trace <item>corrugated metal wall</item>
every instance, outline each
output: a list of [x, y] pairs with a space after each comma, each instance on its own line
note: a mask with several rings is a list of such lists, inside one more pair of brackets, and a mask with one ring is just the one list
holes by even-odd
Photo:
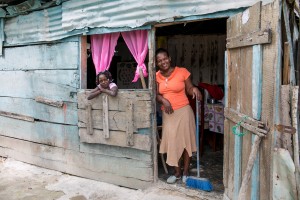
[[[154, 0], [150, 1], [144, 0], [124, 0], [114, 1], [84, 0], [86, 1], [78, 0], [74, 0], [63, 3], [62, 8], [63, 12], [62, 23], [64, 29], [70, 31], [76, 29], [81, 29], [87, 27], [129, 27], [133, 28], [141, 26], [148, 23], [166, 21], [174, 21], [174, 18], [179, 18], [196, 15], [200, 15], [244, 7], [248, 7], [254, 4], [258, 0], [250, 0], [242, 1], [234, 0], [230, 1], [216, 0], [192, 0], [178, 1]], [[264, 3], [270, 2], [270, 0], [265, 0]]]
[[[33, 12], [27, 15], [21, 15], [17, 17], [11, 18], [5, 20], [4, 31], [6, 36], [4, 46], [21, 45], [33, 43], [53, 41], [76, 35], [80, 35], [84, 33], [89, 34], [103, 33], [121, 31], [127, 31], [133, 29], [138, 29], [142, 28], [146, 29], [150, 28], [149, 24], [154, 24], [160, 22], [167, 22], [186, 18], [190, 20], [194, 20], [198, 18], [202, 18], [201, 15], [212, 13], [222, 13], [222, 16], [216, 15], [215, 17], [225, 17], [234, 14], [230, 11], [224, 14], [222, 11], [232, 10], [253, 5], [258, 0], [252, 0], [240, 1], [234, 0], [229, 2], [218, 0], [211, 1], [207, 0], [195, 1], [197, 0], [179, 1], [162, 1], [158, 0], [152, 1], [125, 0], [113, 1], [88, 0], [84, 1], [78, 0], [72, 0], [55, 7], [39, 11]], [[264, 3], [270, 2], [270, 0], [265, 0]]]
[[21, 15], [17, 17], [5, 20], [4, 30], [6, 38], [5, 39], [5, 45], [16, 45], [23, 44], [34, 43], [59, 40], [63, 38], [69, 37], [74, 35], [78, 35], [84, 32], [84, 30], [71, 31], [67, 31], [62, 28], [62, 11], [61, 6], [55, 7], [31, 13], [27, 15]]

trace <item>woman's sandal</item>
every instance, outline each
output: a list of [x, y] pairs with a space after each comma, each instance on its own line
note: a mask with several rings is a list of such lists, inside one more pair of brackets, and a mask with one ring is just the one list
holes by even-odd
[[167, 180], [167, 183], [172, 184], [176, 182], [177, 180], [181, 179], [181, 177], [177, 177], [174, 175], [170, 176]]
[[182, 183], [185, 184], [188, 176], [184, 175], [182, 177]]

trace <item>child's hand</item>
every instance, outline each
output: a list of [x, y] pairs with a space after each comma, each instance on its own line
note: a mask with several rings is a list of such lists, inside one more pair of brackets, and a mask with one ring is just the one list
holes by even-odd
[[97, 86], [101, 93], [102, 92], [103, 92], [104, 89], [102, 88], [100, 84]]

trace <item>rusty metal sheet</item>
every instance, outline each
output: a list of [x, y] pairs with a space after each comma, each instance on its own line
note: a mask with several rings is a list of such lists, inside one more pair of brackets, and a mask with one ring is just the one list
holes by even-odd
[[22, 15], [12, 18], [5, 19], [4, 30], [5, 36], [6, 36], [4, 45], [9, 46], [7, 45], [27, 44], [29, 43], [53, 41], [58, 40], [83, 33], [86, 30], [80, 30], [72, 31], [64, 30], [62, 27], [62, 11], [61, 6], [62, 5], [39, 11], [33, 12], [27, 15]]

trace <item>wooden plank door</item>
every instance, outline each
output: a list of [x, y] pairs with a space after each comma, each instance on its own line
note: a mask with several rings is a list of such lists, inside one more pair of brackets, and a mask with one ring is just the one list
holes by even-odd
[[267, 128], [272, 127], [273, 121], [274, 89], [275, 82], [274, 77], [277, 64], [278, 44], [277, 32], [279, 13], [279, 0], [272, 3], [262, 6], [261, 1], [242, 12], [228, 19], [227, 24], [227, 51], [225, 54], [225, 92], [226, 94], [224, 138], [224, 175], [225, 197], [229, 199], [270, 199], [271, 181], [271, 155], [272, 137]]

